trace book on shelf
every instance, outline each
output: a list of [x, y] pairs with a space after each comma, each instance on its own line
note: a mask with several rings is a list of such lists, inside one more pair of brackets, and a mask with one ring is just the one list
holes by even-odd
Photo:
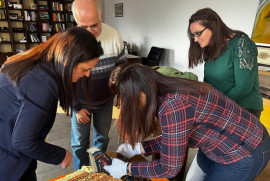
[[27, 31], [32, 32], [37, 32], [38, 30], [37, 25], [35, 24], [27, 24]]
[[40, 42], [40, 41], [37, 35], [35, 34], [29, 34], [31, 41], [31, 42], [35, 43], [38, 42], [36, 43]]
[[2, 9], [1, 11], [0, 9], [0, 19], [1, 19], [5, 20], [6, 18], [6, 10]]
[[52, 32], [51, 31], [52, 25], [51, 27], [50, 23], [40, 23], [40, 28], [41, 32], [48, 33]]
[[65, 24], [57, 23], [55, 25], [55, 31], [57, 32], [61, 32], [59, 31], [65, 30]]
[[63, 11], [63, 4], [59, 2], [52, 2], [52, 10], [55, 11]]
[[38, 5], [38, 10], [44, 11], [48, 11], [49, 9], [48, 5]]
[[36, 12], [32, 11], [24, 11], [25, 21], [36, 21], [37, 20], [37, 16]]
[[23, 32], [24, 30], [24, 28], [20, 28], [16, 27], [11, 29], [15, 32]]
[[71, 11], [71, 3], [66, 3], [65, 6], [65, 10], [67, 11]]
[[70, 14], [66, 13], [65, 16], [65, 20], [68, 22], [74, 22], [74, 18], [72, 14]]
[[49, 14], [45, 14], [41, 13], [39, 15], [41, 20], [42, 19], [49, 19], [50, 15], [49, 17]]
[[64, 21], [64, 14], [60, 13], [52, 13], [52, 20], [55, 21]]

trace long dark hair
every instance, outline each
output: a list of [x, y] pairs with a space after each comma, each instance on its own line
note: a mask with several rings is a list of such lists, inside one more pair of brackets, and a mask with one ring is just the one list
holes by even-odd
[[[233, 38], [232, 35], [235, 34], [245, 34], [242, 32], [237, 30], [233, 30], [226, 26], [226, 25], [222, 20], [218, 14], [216, 12], [209, 8], [199, 9], [195, 14], [193, 14], [189, 20], [189, 24], [187, 32], [188, 32], [188, 36], [190, 40], [189, 57], [189, 68], [192, 68], [200, 63], [202, 63], [208, 60], [214, 60], [222, 53], [226, 46], [227, 40]], [[192, 39], [191, 36], [190, 25], [195, 22], [197, 22], [206, 28], [212, 31], [212, 37], [208, 46], [204, 48], [201, 48], [199, 44]]]
[[[210, 87], [209, 85], [201, 82], [178, 78], [169, 77], [161, 74], [149, 67], [139, 64], [127, 65], [129, 64], [122, 64], [115, 68], [111, 74], [109, 84], [110, 88], [116, 95], [120, 96], [120, 116], [117, 122], [117, 127], [122, 141], [127, 141], [133, 145], [141, 139], [142, 140], [146, 138], [157, 129], [158, 122], [156, 121], [158, 97], [166, 93], [180, 91], [184, 91], [192, 93], [201, 94], [207, 93]], [[146, 94], [146, 104], [143, 108], [140, 99], [141, 93]]]
[[77, 27], [73, 27], [61, 32], [57, 33], [47, 41], [33, 48], [23, 52], [10, 57], [6, 61], [1, 69], [1, 72], [5, 73], [9, 79], [16, 85], [16, 84], [22, 76], [30, 70], [42, 63], [46, 62], [50, 62], [55, 70], [53, 70], [54, 78], [57, 80], [60, 92], [60, 104], [67, 113], [71, 105], [75, 95], [74, 89], [72, 81], [72, 77], [73, 67], [78, 64], [98, 57], [102, 55], [103, 53], [101, 46], [94, 36], [88, 31], [83, 28]]

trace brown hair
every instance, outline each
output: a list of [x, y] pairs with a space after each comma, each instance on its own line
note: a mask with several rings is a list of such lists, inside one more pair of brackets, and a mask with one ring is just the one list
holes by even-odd
[[[237, 33], [241, 34], [245, 34], [242, 32], [237, 30], [233, 30], [226, 26], [226, 24], [224, 23], [216, 12], [209, 8], [199, 9], [195, 14], [193, 14], [189, 20], [189, 24], [187, 32], [188, 32], [188, 36], [190, 40], [189, 55], [189, 68], [192, 68], [200, 63], [202, 63], [209, 59], [211, 60], [215, 60], [223, 51], [226, 47], [227, 40], [232, 38], [232, 35]], [[190, 25], [195, 22], [197, 22], [206, 28], [212, 31], [212, 37], [208, 46], [204, 48], [201, 48], [199, 44], [192, 39], [191, 36]]]
[[[185, 91], [198, 94], [204, 94], [208, 92], [210, 86], [208, 84], [196, 81], [186, 79], [176, 78], [165, 76], [152, 69], [149, 67], [139, 64], [127, 65], [129, 64], [121, 64], [112, 71], [110, 78], [109, 85], [113, 93], [120, 96], [121, 105], [120, 116], [117, 122], [117, 127], [122, 141], [127, 141], [133, 145], [141, 139], [142, 140], [146, 138], [157, 129], [158, 122], [155, 119], [158, 108], [158, 97], [166, 93], [180, 91]], [[144, 93], [146, 97], [146, 105], [142, 108], [140, 98], [141, 93]]]
[[6, 73], [7, 77], [16, 84], [25, 73], [42, 63], [46, 62], [51, 63], [54, 69], [53, 71], [54, 77], [58, 83], [60, 94], [60, 104], [63, 108], [68, 114], [69, 107], [72, 106], [72, 102], [75, 96], [72, 80], [72, 75], [73, 67], [78, 64], [98, 57], [103, 54], [103, 51], [100, 44], [99, 44], [94, 36], [88, 31], [83, 28], [73, 27], [61, 32], [56, 34], [47, 41], [33, 48], [8, 58], [1, 69], [1, 72]]

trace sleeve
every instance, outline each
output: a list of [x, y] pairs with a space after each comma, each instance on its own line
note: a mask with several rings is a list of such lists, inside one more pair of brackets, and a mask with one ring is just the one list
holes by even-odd
[[12, 136], [12, 143], [13, 147], [21, 153], [33, 159], [52, 164], [60, 164], [64, 158], [66, 153], [65, 149], [59, 147], [45, 142], [44, 139], [48, 133], [54, 121], [57, 107], [57, 101], [58, 97], [54, 94], [50, 88], [49, 83], [42, 82], [43, 80], [36, 78], [31, 78], [34, 76], [29, 77], [20, 81], [20, 83], [17, 95], [21, 101], [21, 105], [13, 131]]
[[82, 108], [83, 110], [83, 108], [80, 103], [79, 104], [76, 100], [75, 102], [74, 100], [75, 104], [72, 108], [76, 113], [80, 111]]
[[142, 144], [145, 151], [145, 156], [147, 156], [152, 155], [156, 153], [160, 153], [161, 147], [161, 142], [162, 136], [159, 136], [150, 140], [144, 141], [143, 140]]
[[258, 74], [257, 69], [257, 49], [255, 44], [247, 37], [241, 37], [237, 43], [237, 46], [233, 47], [235, 48], [234, 53], [234, 59], [233, 61], [235, 81], [235, 86], [230, 89], [229, 91], [225, 92], [225, 96], [226, 95], [237, 102], [238, 101], [242, 98], [249, 94], [252, 90], [254, 85], [256, 74]]
[[[178, 174], [182, 167], [184, 161], [189, 135], [192, 125], [194, 118], [194, 108], [189, 104], [182, 101], [178, 99], [174, 99], [168, 101], [161, 109], [159, 116], [161, 122], [162, 130], [162, 136], [143, 143], [144, 148], [146, 149], [148, 153], [157, 151], [159, 146], [160, 148], [160, 154], [161, 158], [158, 160], [149, 161], [145, 162], [132, 162], [131, 166], [131, 170], [132, 174], [136, 177], [151, 178], [169, 178], [174, 177]], [[160, 146], [156, 145], [160, 142]], [[159, 142], [154, 140], [160, 140]], [[152, 146], [145, 146], [150, 145]]]

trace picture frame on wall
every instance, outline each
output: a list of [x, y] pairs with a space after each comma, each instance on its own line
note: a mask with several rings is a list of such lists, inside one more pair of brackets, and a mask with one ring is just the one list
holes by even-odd
[[119, 4], [115, 4], [115, 17], [123, 17], [123, 3], [117, 3]]
[[270, 66], [270, 44], [269, 46], [267, 45], [257, 45], [258, 53], [258, 65], [266, 66]]

